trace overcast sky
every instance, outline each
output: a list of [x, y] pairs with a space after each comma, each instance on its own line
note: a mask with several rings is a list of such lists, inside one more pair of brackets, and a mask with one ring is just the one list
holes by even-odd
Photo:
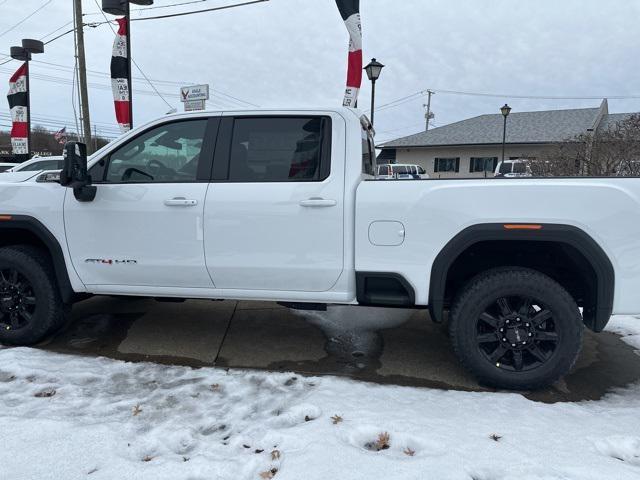
[[[387, 65], [377, 85], [379, 105], [428, 89], [539, 96], [640, 96], [640, 1], [620, 0], [361, 0], [365, 59], [375, 58]], [[156, 83], [170, 105], [182, 108], [178, 98], [179, 84], [209, 83], [213, 90], [212, 109], [239, 105], [223, 93], [260, 106], [328, 106], [341, 104], [345, 81], [348, 35], [333, 0], [273, 0], [260, 4], [223, 11], [169, 19], [133, 22], [132, 55], [149, 78], [171, 83]], [[48, 128], [74, 127], [72, 101], [73, 35], [68, 35], [46, 46], [46, 52], [34, 59], [62, 66], [32, 63], [32, 116], [46, 120]], [[19, 44], [21, 38], [40, 38], [72, 20], [72, 0], [54, 0], [11, 32], [1, 34], [44, 4], [47, 0], [0, 0], [0, 53], [8, 54], [10, 45]], [[108, 75], [113, 35], [107, 24], [85, 30], [88, 69], [105, 73], [89, 75], [91, 116], [99, 131], [112, 135], [116, 128]], [[534, 100], [451, 95], [440, 92], [433, 99], [436, 127], [483, 113], [495, 113], [506, 101], [517, 111], [598, 106], [599, 100]], [[395, 108], [382, 109], [375, 118], [380, 142], [423, 130], [425, 98], [417, 97]], [[134, 80], [135, 123], [139, 125], [170, 110], [144, 80]], [[132, 18], [231, 4], [237, 0], [209, 0], [181, 7], [140, 10]], [[611, 112], [640, 111], [640, 99], [610, 100]], [[102, 0], [82, 0], [86, 22], [104, 20], [97, 5]], [[366, 77], [359, 104], [368, 109], [370, 90]], [[0, 66], [0, 76], [6, 83], [17, 62]], [[7, 127], [8, 104], [0, 106], [0, 128]], [[156, 7], [188, 0], [156, 0]], [[56, 33], [62, 33], [71, 28], [70, 24]]]

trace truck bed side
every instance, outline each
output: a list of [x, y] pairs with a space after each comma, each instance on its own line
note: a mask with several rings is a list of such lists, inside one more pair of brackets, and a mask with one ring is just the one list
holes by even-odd
[[[386, 181], [365, 181], [357, 189], [356, 214], [356, 272], [390, 272], [400, 275], [414, 288], [416, 305], [428, 305], [432, 268], [436, 257], [454, 237], [469, 227], [486, 224], [543, 224], [572, 226], [582, 231], [598, 244], [613, 266], [615, 277], [613, 313], [628, 314], [640, 311], [640, 221], [640, 179], [626, 178], [609, 178], [605, 179], [542, 179]], [[370, 238], [370, 225], [377, 221], [398, 221], [404, 226], [405, 236], [403, 243], [397, 246], [374, 246]]]

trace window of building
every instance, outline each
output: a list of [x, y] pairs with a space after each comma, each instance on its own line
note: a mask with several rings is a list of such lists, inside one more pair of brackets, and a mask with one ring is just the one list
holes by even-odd
[[436, 158], [434, 161], [434, 172], [438, 173], [441, 172], [459, 172], [460, 158]]
[[[321, 181], [327, 178], [329, 174], [330, 150], [330, 119], [323, 117], [262, 117], [260, 118], [237, 118], [234, 123], [230, 161], [229, 180], [233, 182], [286, 182]], [[323, 160], [323, 150], [327, 153]]]
[[469, 172], [473, 173], [482, 172], [495, 172], [498, 162], [498, 157], [471, 157], [470, 162], [470, 167]]

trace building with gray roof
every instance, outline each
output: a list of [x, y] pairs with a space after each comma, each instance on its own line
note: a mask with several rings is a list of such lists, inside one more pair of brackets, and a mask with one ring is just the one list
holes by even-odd
[[[502, 155], [503, 125], [503, 117], [500, 113], [483, 115], [387, 142], [377, 147], [383, 150], [378, 163], [416, 164], [423, 167], [432, 178], [492, 176]], [[565, 142], [579, 135], [594, 131], [600, 128], [608, 128], [615, 123], [627, 118], [632, 114], [609, 114], [606, 98], [598, 108], [593, 108], [528, 112], [511, 112], [507, 124], [505, 159], [534, 158], [541, 156], [545, 150], [560, 142]]]

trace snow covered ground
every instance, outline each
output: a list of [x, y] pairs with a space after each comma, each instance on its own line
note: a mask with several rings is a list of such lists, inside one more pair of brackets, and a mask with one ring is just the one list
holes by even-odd
[[[515, 393], [472, 393], [375, 385], [334, 378], [306, 378], [291, 374], [276, 374], [124, 363], [107, 359], [68, 356], [26, 348], [0, 349], [0, 480], [41, 479], [154, 479], [188, 480], [223, 479], [358, 479], [571, 480], [640, 479], [640, 385], [631, 385], [594, 402], [550, 405], [532, 402]], [[616, 317], [609, 329], [625, 336], [625, 340], [640, 350], [640, 318]]]

